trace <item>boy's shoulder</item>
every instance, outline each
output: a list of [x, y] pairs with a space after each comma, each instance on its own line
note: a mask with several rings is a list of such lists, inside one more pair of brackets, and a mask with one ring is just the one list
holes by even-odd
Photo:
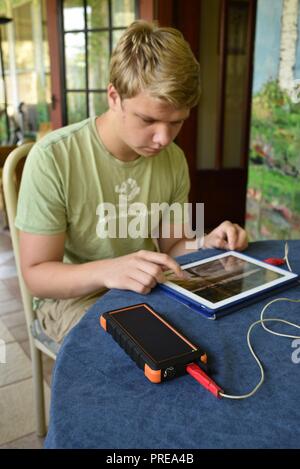
[[46, 135], [40, 140], [37, 143], [38, 147], [42, 149], [46, 150], [57, 144], [67, 144], [69, 140], [78, 137], [82, 138], [85, 133], [91, 131], [91, 122], [93, 118], [88, 118], [84, 120], [73, 124], [71, 124], [58, 129], [54, 130]]

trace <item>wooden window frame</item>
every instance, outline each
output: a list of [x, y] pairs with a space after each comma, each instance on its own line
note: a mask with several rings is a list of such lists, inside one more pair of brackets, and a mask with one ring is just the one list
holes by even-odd
[[[51, 121], [53, 129], [59, 128], [67, 124], [66, 88], [65, 77], [64, 48], [64, 37], [62, 13], [62, 0], [46, 0], [49, 48], [51, 71]], [[154, 10], [153, 1], [141, 0], [137, 1], [137, 17], [151, 20]], [[108, 31], [115, 30], [124, 28], [113, 28], [109, 23]], [[87, 88], [87, 77], [85, 92], [94, 91]], [[111, 43], [112, 39], [110, 33], [110, 52], [112, 47]], [[88, 113], [88, 99], [87, 101], [87, 115]], [[86, 28], [83, 32], [87, 33]]]

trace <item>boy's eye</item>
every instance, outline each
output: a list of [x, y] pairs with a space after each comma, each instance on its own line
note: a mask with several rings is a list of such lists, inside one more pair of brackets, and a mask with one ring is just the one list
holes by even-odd
[[[143, 123], [150, 125], [154, 124], [155, 123], [157, 122], [153, 119], [149, 119], [141, 117], [139, 118], [141, 119]], [[183, 122], [183, 120], [179, 121], [170, 122], [170, 125], [174, 127], [175, 127], [182, 124]]]
[[149, 124], [153, 124], [155, 121], [151, 119], [148, 119], [142, 118], [142, 121], [145, 123]]
[[[143, 122], [151, 124], [156, 122], [155, 120], [151, 120], [142, 118]], [[172, 122], [169, 124], [174, 125], [175, 125], [175, 126], [180, 124], [183, 122], [181, 121], [175, 121], [177, 122]]]

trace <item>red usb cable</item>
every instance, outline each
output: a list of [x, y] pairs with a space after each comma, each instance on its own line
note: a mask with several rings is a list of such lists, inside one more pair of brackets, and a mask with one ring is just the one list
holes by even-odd
[[263, 260], [265, 262], [269, 264], [277, 266], [284, 265], [286, 261], [285, 260], [284, 258], [274, 258], [270, 257], [272, 258], [267, 258]]
[[224, 391], [195, 363], [192, 363], [186, 366], [186, 368], [187, 373], [188, 373], [197, 381], [204, 387], [214, 395], [215, 397], [219, 398], [223, 397], [219, 394]]

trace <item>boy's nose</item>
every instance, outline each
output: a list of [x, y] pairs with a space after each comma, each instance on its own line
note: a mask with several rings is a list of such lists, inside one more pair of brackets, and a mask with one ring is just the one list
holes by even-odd
[[167, 126], [159, 126], [161, 127], [157, 128], [153, 136], [153, 143], [154, 143], [162, 147], [164, 147], [171, 143], [172, 139], [172, 133], [169, 127]]

